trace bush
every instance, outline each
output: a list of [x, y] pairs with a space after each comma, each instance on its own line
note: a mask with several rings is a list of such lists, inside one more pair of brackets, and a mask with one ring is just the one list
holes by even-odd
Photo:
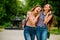
[[11, 23], [9, 21], [8, 23], [4, 23], [6, 24], [0, 26], [0, 28], [10, 28], [11, 27]]
[[49, 32], [52, 34], [60, 34], [60, 28], [59, 30], [56, 28], [53, 29]]

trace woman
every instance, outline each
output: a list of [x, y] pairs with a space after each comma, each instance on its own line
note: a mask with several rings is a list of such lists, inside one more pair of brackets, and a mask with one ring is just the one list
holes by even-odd
[[46, 6], [45, 4], [43, 9], [45, 10], [40, 14], [40, 17], [36, 28], [36, 32], [37, 40], [47, 40], [47, 34], [49, 29], [47, 25], [50, 24], [51, 26], [50, 21], [52, 24], [51, 20], [53, 17], [51, 9], [51, 5], [50, 4], [46, 4]]
[[24, 29], [24, 34], [25, 40], [34, 40], [36, 31], [36, 24], [38, 19], [40, 15], [41, 6], [40, 8], [40, 6], [36, 6], [30, 10], [27, 14], [26, 21], [26, 25]]

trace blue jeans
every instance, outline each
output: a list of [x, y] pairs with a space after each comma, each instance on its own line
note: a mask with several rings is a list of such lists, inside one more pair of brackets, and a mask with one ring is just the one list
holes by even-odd
[[37, 40], [47, 40], [47, 34], [48, 30], [46, 26], [41, 26], [43, 27], [37, 26], [36, 29], [36, 34]]
[[24, 34], [25, 40], [34, 40], [35, 38], [36, 28], [30, 27], [31, 26], [26, 26], [24, 29]]

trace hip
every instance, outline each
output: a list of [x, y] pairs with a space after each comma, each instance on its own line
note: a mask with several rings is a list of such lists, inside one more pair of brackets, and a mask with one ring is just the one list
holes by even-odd
[[46, 26], [38, 26], [37, 25], [36, 30], [48, 30], [48, 27]]

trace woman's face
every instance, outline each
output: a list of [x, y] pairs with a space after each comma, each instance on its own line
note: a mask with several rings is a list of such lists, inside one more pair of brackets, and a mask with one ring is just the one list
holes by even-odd
[[47, 3], [44, 7], [44, 11], [49, 11], [50, 9], [50, 5], [48, 4]]
[[36, 7], [34, 11], [36, 13], [40, 13], [41, 9], [41, 7]]

